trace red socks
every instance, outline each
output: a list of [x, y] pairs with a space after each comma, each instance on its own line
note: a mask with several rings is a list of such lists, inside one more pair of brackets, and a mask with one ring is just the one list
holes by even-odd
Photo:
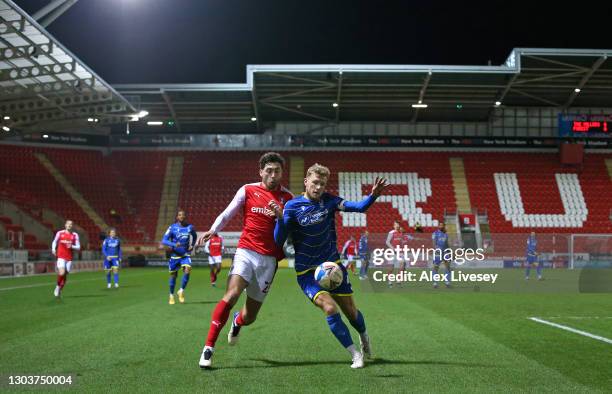
[[67, 275], [63, 275], [63, 276], [58, 275], [57, 281], [57, 285], [61, 288], [59, 289], [63, 289], [64, 286], [66, 282]]
[[217, 278], [216, 272], [213, 269], [211, 272], [210, 270], [210, 275], [211, 283], [215, 283]]
[[238, 326], [245, 326], [242, 314], [242, 309], [237, 316], [235, 321]]
[[231, 310], [231, 306], [222, 299], [217, 305], [213, 311], [212, 316], [211, 323], [206, 342], [206, 346], [214, 347], [217, 339], [222, 329], [228, 320], [229, 314]]

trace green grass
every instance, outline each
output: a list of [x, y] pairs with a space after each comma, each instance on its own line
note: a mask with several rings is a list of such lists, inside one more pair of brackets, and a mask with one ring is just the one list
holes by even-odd
[[[403, 392], [612, 392], [612, 345], [528, 320], [529, 316], [536, 316], [612, 339], [612, 311], [611, 294], [543, 293], [491, 293], [445, 289], [417, 292], [402, 291], [384, 292], [362, 291], [358, 282], [354, 284], [357, 304], [364, 313], [377, 358], [361, 370], [351, 370], [349, 357], [331, 334], [322, 315], [299, 290], [292, 270], [280, 270], [257, 322], [243, 329], [239, 346], [230, 348], [225, 341], [227, 328], [223, 330], [214, 359], [215, 370], [201, 371], [197, 365], [209, 322], [211, 310], [223, 293], [223, 288], [210, 288], [207, 269], [195, 269], [187, 293], [187, 304], [167, 305], [167, 271], [152, 268], [122, 270], [120, 289], [107, 290], [103, 273], [78, 273], [70, 277], [62, 300], [56, 300], [52, 295], [54, 277], [46, 276], [0, 280], [0, 375], [15, 374], [76, 374], [74, 390], [81, 392], [127, 391], [132, 392], [288, 392]], [[545, 282], [530, 282], [529, 286], [547, 285], [570, 272], [558, 270]], [[520, 270], [507, 270], [520, 278]], [[0, 389], [7, 389], [6, 382], [0, 382]]]

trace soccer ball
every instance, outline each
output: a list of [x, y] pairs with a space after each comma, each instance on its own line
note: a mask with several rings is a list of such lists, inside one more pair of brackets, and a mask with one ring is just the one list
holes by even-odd
[[327, 290], [332, 290], [340, 286], [343, 280], [343, 273], [340, 267], [336, 263], [332, 262], [324, 262], [318, 266], [315, 272], [315, 279], [319, 284], [323, 288]]

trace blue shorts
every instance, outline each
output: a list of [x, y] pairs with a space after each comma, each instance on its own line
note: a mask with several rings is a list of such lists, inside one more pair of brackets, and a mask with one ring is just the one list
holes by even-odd
[[537, 263], [538, 261], [537, 256], [533, 255], [527, 255], [527, 263], [532, 264]]
[[191, 260], [190, 256], [185, 256], [181, 257], [171, 257], [168, 264], [169, 266], [169, 272], [174, 272], [178, 271], [181, 267], [187, 266], [191, 267]]
[[111, 260], [104, 259], [104, 269], [107, 270], [111, 270], [113, 266], [114, 267], [118, 267], [120, 266], [119, 262], [119, 258], [111, 258]]
[[342, 264], [338, 264], [343, 273], [343, 281], [341, 285], [332, 290], [327, 290], [321, 287], [315, 279], [314, 276], [315, 270], [313, 269], [303, 273], [303, 274], [297, 276], [297, 282], [306, 296], [307, 296], [313, 303], [319, 294], [326, 293], [339, 296], [349, 296], [353, 294], [352, 284], [349, 281], [347, 270]]
[[433, 265], [438, 266], [442, 263], [444, 262], [448, 262], [448, 261], [443, 259], [442, 257], [442, 259], [434, 258], [433, 263]]

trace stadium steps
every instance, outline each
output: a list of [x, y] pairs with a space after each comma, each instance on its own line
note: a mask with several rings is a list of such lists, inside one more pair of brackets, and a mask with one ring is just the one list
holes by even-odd
[[50, 245], [54, 236], [52, 230], [22, 210], [16, 205], [8, 201], [2, 201], [0, 204], [0, 217], [9, 218], [13, 224], [23, 227], [25, 236], [30, 236], [45, 243], [45, 244]]
[[184, 157], [180, 156], [171, 156], [173, 157], [168, 157], [164, 179], [156, 230], [156, 239], [161, 241], [163, 234], [170, 223], [174, 222], [176, 213], [178, 206], [179, 196], [181, 188], [181, 181], [183, 174]]
[[304, 190], [304, 183], [305, 169], [304, 158], [300, 156], [290, 156], [289, 188], [294, 195], [300, 195]]
[[471, 213], [472, 211], [464, 165], [462, 158], [453, 157], [449, 158], [456, 203], [458, 211], [462, 213]]
[[53, 177], [62, 187], [65, 191], [77, 204], [89, 218], [100, 230], [105, 231], [110, 227], [85, 199], [81, 193], [73, 186], [61, 172], [49, 159], [44, 153], [34, 153], [34, 155]]

